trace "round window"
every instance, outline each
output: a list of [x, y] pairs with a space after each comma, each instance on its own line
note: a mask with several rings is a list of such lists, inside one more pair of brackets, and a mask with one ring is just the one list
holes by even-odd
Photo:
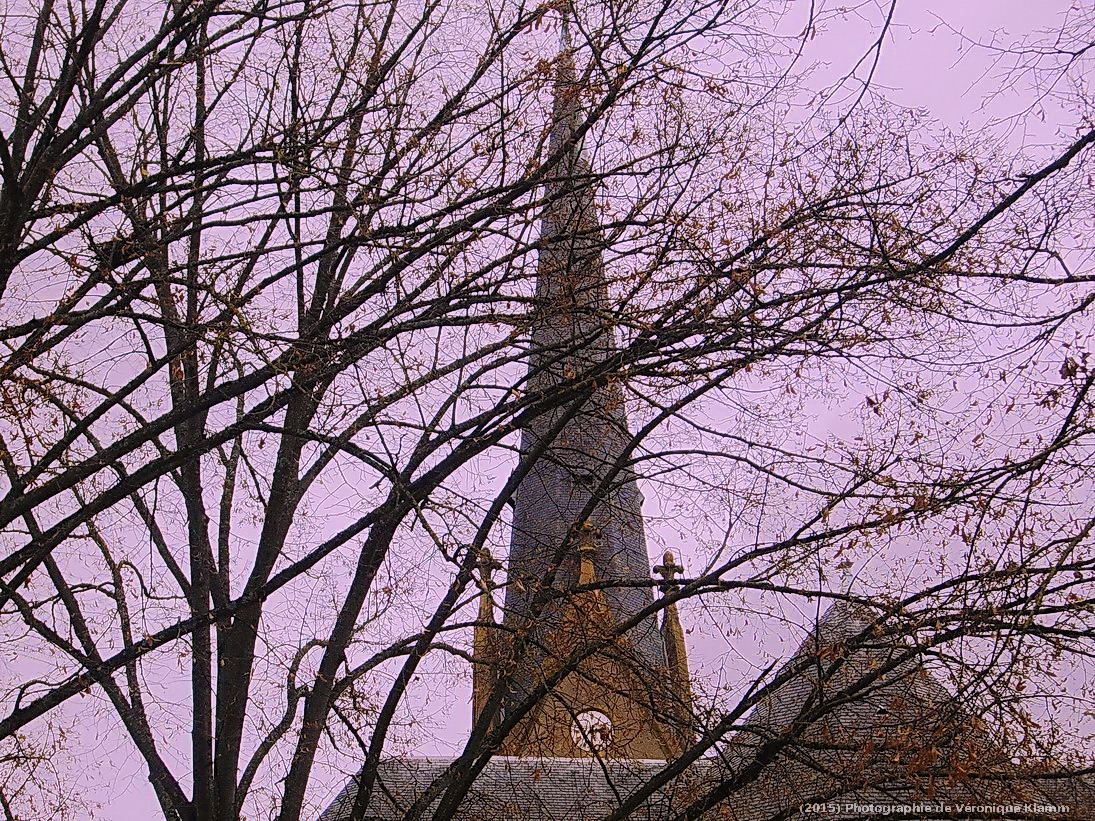
[[611, 744], [613, 728], [610, 718], [602, 712], [595, 710], [589, 710], [581, 713], [576, 716], [572, 725], [572, 739], [575, 745], [585, 752], [602, 752]]

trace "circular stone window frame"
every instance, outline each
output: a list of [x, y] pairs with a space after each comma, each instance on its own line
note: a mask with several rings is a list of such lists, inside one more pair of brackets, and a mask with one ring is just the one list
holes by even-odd
[[611, 745], [613, 741], [614, 728], [610, 717], [601, 710], [589, 709], [578, 713], [573, 720], [571, 728], [571, 735], [573, 743], [581, 750], [589, 754], [596, 754], [605, 752]]

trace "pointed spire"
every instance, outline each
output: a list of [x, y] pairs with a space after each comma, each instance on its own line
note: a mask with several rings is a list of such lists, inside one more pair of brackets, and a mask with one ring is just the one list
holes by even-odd
[[[607, 379], [606, 367], [616, 347], [603, 257], [606, 241], [597, 219], [594, 175], [579, 134], [586, 121], [569, 20], [564, 18], [554, 84], [554, 98], [547, 150], [553, 165], [545, 170], [547, 176], [526, 391], [544, 396], [561, 390], [570, 401], [537, 417], [522, 430], [521, 454], [539, 454], [515, 493], [505, 606], [505, 626], [517, 635], [527, 630], [531, 639], [528, 655], [516, 660], [511, 690], [503, 695], [503, 712], [518, 704], [546, 670], [572, 654], [576, 644], [615, 634], [617, 627], [654, 604], [653, 590], [640, 582], [651, 579], [636, 472], [626, 461], [631, 442], [620, 381]], [[553, 691], [555, 707], [543, 705], [504, 746], [505, 755], [572, 755], [571, 714], [557, 712], [564, 700], [569, 711], [601, 710], [621, 729], [617, 754], [657, 758], [681, 747], [652, 704], [677, 700], [667, 691], [670, 678], [665, 641], [655, 615], [646, 616]], [[569, 596], [553, 595], [534, 615], [530, 605], [547, 579], [559, 593], [596, 582], [596, 589]]]
[[[661, 625], [661, 631], [674, 690], [682, 720], [682, 733], [684, 724], [690, 719], [692, 710], [692, 691], [685, 639], [679, 618], [676, 602], [670, 602], [664, 610]], [[674, 554], [668, 550], [663, 556], [663, 564], [653, 567], [653, 572], [661, 576], [664, 582], [659, 586], [663, 596], [681, 589], [676, 576], [684, 572], [684, 568], [676, 562]]]
[[585, 153], [584, 139], [581, 134], [585, 119], [581, 102], [582, 88], [578, 78], [569, 31], [569, 18], [565, 18], [560, 53], [556, 60], [551, 121], [546, 150], [548, 159], [555, 163], [547, 172], [547, 204], [544, 210], [541, 237], [542, 248], [537, 284], [538, 328], [534, 328], [534, 340], [559, 344], [578, 341], [586, 350], [586, 358], [607, 352], [611, 345], [611, 330], [604, 327], [603, 317], [608, 298], [602, 259], [605, 243], [597, 218], [594, 187], [595, 177]]
[[564, 148], [573, 139], [574, 144], [570, 159], [573, 164], [584, 162], [582, 141], [574, 136], [585, 119], [580, 102], [580, 89], [575, 62], [575, 49], [571, 33], [571, 17], [569, 8], [564, 10], [560, 31], [560, 47], [555, 66], [553, 110], [549, 144], [549, 151], [553, 154]]
[[481, 552], [479, 564], [480, 574], [480, 593], [478, 597], [478, 610], [473, 641], [473, 713], [472, 722], [476, 721], [494, 686], [494, 666], [499, 657], [493, 599], [493, 571], [501, 567], [485, 547]]
[[[555, 587], [573, 587], [578, 576], [577, 529], [586, 519], [601, 532], [602, 547], [592, 559], [598, 580], [648, 579], [650, 575], [636, 474], [629, 466], [617, 467], [630, 442], [621, 384], [613, 381], [596, 389], [577, 412], [565, 406], [541, 415], [522, 432], [522, 452], [527, 454], [552, 437], [516, 492], [506, 605], [507, 619], [525, 613], [534, 589], [553, 570]], [[566, 388], [586, 374], [602, 371], [615, 346], [603, 260], [604, 236], [597, 222], [592, 172], [575, 133], [584, 121], [569, 22], [562, 35], [563, 52], [556, 63], [555, 94], [549, 144], [552, 157], [567, 149], [548, 177], [532, 325], [528, 390], [539, 394]], [[606, 587], [604, 595], [618, 623], [654, 601], [648, 587]], [[649, 668], [665, 667], [665, 654], [653, 615], [633, 630], [632, 640]], [[562, 544], [574, 544], [558, 569], [552, 566]], [[591, 506], [591, 498], [599, 488], [602, 496]]]

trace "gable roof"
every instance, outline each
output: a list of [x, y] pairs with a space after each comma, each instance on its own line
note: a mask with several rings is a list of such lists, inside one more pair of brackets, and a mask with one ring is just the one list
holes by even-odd
[[[951, 806], [942, 817], [966, 817], [957, 808], [964, 806], [1067, 806], [1071, 812], [1060, 817], [1091, 818], [1094, 805], [1087, 787], [1078, 779], [1066, 779], [1049, 789], [1036, 775], [1021, 772], [993, 736], [989, 727], [923, 666], [915, 649], [872, 629], [874, 618], [868, 609], [841, 600], [829, 608], [791, 658], [780, 669], [775, 679], [788, 678], [757, 704], [724, 751], [729, 778], [753, 764], [767, 742], [775, 742], [779, 750], [757, 777], [726, 801], [733, 818], [748, 821], [777, 817], [804, 802], [833, 802], [838, 805], [892, 807]], [[826, 814], [836, 818], [864, 818], [863, 812]], [[900, 814], [904, 818], [933, 817], [930, 811]], [[983, 817], [984, 810], [968, 817]]]

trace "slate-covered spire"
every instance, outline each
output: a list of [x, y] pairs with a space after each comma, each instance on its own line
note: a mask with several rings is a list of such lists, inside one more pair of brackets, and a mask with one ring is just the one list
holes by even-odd
[[[588, 555], [596, 582], [625, 581], [620, 587], [606, 586], [602, 594], [614, 624], [620, 624], [654, 602], [651, 587], [625, 584], [651, 579], [636, 474], [626, 463], [630, 440], [621, 384], [601, 375], [597, 387], [575, 412], [573, 401], [539, 417], [523, 431], [521, 447], [524, 456], [544, 445], [544, 451], [516, 490], [504, 619], [509, 628], [529, 627], [536, 643], [544, 643], [567, 615], [568, 599], [560, 596], [532, 618], [529, 605], [554, 567], [553, 589], [565, 591], [579, 584], [579, 533], [592, 527], [598, 535], [597, 551]], [[604, 239], [596, 209], [596, 180], [583, 148], [584, 113], [572, 48], [564, 26], [563, 51], [557, 62], [552, 121], [547, 148], [548, 159], [561, 157], [549, 174], [543, 218], [526, 391], [547, 393], [600, 371], [616, 347], [603, 262]], [[670, 678], [663, 636], [655, 617], [650, 615], [629, 631], [620, 646], [638, 675], [663, 682]], [[518, 663], [513, 690], [504, 702], [512, 706], [542, 673], [547, 652], [531, 653]]]

